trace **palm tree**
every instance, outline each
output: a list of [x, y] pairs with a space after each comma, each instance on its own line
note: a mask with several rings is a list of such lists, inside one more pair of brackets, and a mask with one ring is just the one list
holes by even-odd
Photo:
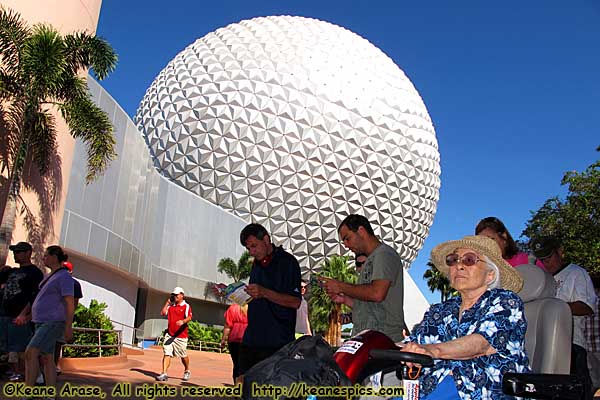
[[446, 300], [450, 297], [456, 295], [456, 291], [451, 287], [448, 278], [437, 269], [431, 261], [426, 264], [430, 268], [424, 272], [423, 278], [427, 280], [427, 284], [432, 293], [439, 289], [440, 293], [440, 297], [442, 302]]
[[241, 281], [249, 277], [254, 259], [250, 255], [248, 251], [244, 251], [236, 264], [233, 259], [229, 258], [224, 258], [220, 260], [217, 266], [218, 271], [227, 275], [235, 282]]
[[[318, 332], [325, 333], [324, 337], [327, 342], [334, 346], [340, 345], [341, 337], [341, 325], [339, 318], [346, 307], [332, 302], [323, 289], [316, 285], [311, 285], [310, 290], [309, 308], [310, 310], [310, 322], [314, 332]], [[355, 283], [357, 278], [355, 269], [349, 265], [347, 256], [338, 256], [334, 255], [325, 261], [319, 275], [345, 282]]]
[[28, 27], [19, 14], [1, 7], [0, 12], [0, 117], [7, 134], [2, 135], [2, 146], [7, 150], [1, 169], [7, 176], [8, 192], [0, 227], [0, 266], [6, 261], [8, 243], [12, 239], [25, 164], [30, 162], [36, 166], [43, 178], [48, 172], [49, 166], [56, 161], [57, 134], [55, 117], [51, 112], [51, 108], [59, 110], [72, 136], [83, 141], [87, 148], [87, 183], [91, 182], [104, 171], [108, 164], [115, 156], [115, 142], [110, 121], [106, 113], [92, 102], [83, 73], [91, 68], [96, 78], [102, 80], [115, 69], [117, 57], [111, 46], [104, 40], [86, 33], [77, 33], [62, 35], [53, 27], [42, 24]]

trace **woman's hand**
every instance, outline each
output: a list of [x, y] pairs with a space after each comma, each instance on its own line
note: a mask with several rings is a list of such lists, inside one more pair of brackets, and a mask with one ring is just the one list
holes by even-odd
[[[427, 355], [433, 358], [435, 358], [434, 354], [433, 354], [428, 345], [423, 345], [413, 342], [407, 343], [397, 343], [397, 345], [402, 347], [401, 351]], [[405, 364], [409, 367], [415, 366], [417, 367], [421, 367], [421, 364], [408, 362]]]
[[417, 343], [411, 342], [405, 344], [399, 343], [398, 345], [402, 347], [402, 351], [411, 352], [428, 355], [434, 359], [467, 360], [482, 356], [488, 356], [497, 352], [481, 334], [469, 334], [469, 335], [441, 343], [426, 344], [422, 345]]

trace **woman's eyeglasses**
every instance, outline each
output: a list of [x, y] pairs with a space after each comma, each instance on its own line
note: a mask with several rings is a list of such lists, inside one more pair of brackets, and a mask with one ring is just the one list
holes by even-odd
[[469, 267], [475, 265], [480, 261], [484, 261], [478, 255], [474, 253], [469, 252], [460, 257], [458, 254], [453, 253], [446, 256], [446, 260], [445, 261], [447, 266], [455, 266], [461, 263], [465, 266]]

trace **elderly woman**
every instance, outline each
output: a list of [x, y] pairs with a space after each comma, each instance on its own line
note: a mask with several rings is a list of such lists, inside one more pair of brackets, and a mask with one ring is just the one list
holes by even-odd
[[431, 257], [436, 268], [449, 278], [451, 285], [461, 295], [430, 307], [416, 331], [402, 343], [404, 351], [430, 355], [436, 361], [432, 368], [424, 368], [420, 377], [420, 392], [430, 398], [438, 398], [442, 393], [455, 392], [456, 398], [469, 399], [505, 399], [513, 397], [503, 395], [501, 385], [503, 375], [508, 372], [527, 372], [529, 368], [524, 346], [524, 339], [527, 326], [522, 301], [515, 293], [521, 290], [523, 282], [517, 271], [504, 260], [497, 244], [490, 238], [483, 236], [468, 236], [460, 240], [451, 241], [438, 245], [432, 250]]

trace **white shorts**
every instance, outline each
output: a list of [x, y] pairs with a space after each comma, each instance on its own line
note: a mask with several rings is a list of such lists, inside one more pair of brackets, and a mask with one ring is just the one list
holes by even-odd
[[165, 333], [165, 338], [163, 346], [164, 355], [172, 357], [187, 357], [187, 346], [188, 338], [182, 338], [172, 337], [167, 333]]

